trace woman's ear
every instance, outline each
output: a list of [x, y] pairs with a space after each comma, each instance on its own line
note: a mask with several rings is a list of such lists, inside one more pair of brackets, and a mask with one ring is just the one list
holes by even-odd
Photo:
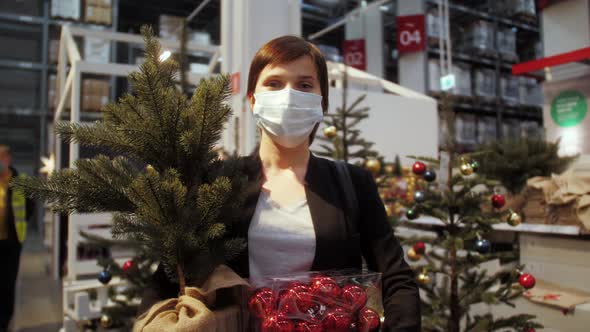
[[254, 102], [255, 104], [255, 99], [253, 95], [251, 95], [247, 96], [248, 99], [250, 104], [250, 108], [253, 112]]

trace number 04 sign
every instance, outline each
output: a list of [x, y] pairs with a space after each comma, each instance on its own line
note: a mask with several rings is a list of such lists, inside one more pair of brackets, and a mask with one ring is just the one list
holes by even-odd
[[409, 16], [397, 16], [397, 45], [399, 53], [415, 52], [424, 50], [426, 45], [425, 40], [425, 19], [424, 15], [413, 15]]

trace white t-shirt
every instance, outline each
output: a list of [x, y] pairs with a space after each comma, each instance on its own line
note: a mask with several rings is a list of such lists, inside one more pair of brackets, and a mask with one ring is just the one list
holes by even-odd
[[281, 207], [270, 198], [268, 191], [262, 190], [257, 203], [256, 209], [251, 221], [248, 232], [248, 243], [250, 282], [254, 287], [264, 286], [264, 276], [286, 274], [310, 271], [315, 255], [316, 243], [315, 232], [308, 204], [306, 199], [289, 207]]

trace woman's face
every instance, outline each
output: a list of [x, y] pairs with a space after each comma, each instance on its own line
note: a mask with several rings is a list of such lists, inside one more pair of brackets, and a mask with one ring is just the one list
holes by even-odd
[[[287, 88], [321, 95], [321, 91], [316, 68], [310, 56], [303, 56], [289, 63], [274, 65], [267, 65], [261, 72], [256, 85], [254, 93], [269, 91], [281, 90]], [[251, 107], [255, 102], [253, 95], [250, 99]]]

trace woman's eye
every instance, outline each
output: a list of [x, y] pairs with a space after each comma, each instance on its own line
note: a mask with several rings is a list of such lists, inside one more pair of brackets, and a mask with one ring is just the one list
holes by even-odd
[[277, 81], [271, 81], [266, 84], [268, 87], [275, 88], [280, 88], [280, 83]]
[[302, 83], [301, 86], [304, 89], [312, 89], [313, 87], [314, 86], [309, 83]]

